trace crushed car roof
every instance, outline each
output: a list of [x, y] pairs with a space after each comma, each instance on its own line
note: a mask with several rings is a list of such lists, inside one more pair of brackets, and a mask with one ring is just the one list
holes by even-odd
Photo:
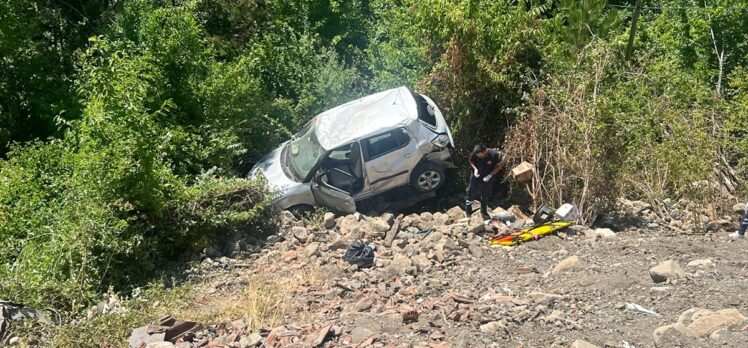
[[416, 102], [411, 93], [405, 86], [370, 95], [347, 103], [324, 112], [315, 117], [316, 129], [316, 135], [323, 148], [331, 150], [367, 136], [375, 134], [385, 130], [407, 125], [417, 120], [418, 114]]

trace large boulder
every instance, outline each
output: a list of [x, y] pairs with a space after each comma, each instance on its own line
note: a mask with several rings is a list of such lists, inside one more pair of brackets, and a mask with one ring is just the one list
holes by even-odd
[[352, 214], [351, 215], [347, 215], [339, 219], [337, 223], [338, 228], [340, 232], [343, 236], [347, 237], [354, 232], [354, 229], [358, 226], [360, 214]]
[[507, 329], [505, 325], [497, 321], [493, 321], [488, 323], [487, 323], [480, 326], [479, 329], [482, 333], [486, 334], [491, 335], [503, 334]]
[[314, 256], [320, 256], [320, 243], [314, 242], [315, 243], [311, 243], [305, 247], [304, 252], [304, 254], [306, 258], [310, 258]]
[[287, 229], [299, 223], [299, 221], [291, 212], [287, 211], [282, 211], [279, 218], [280, 226], [283, 229]]
[[262, 342], [263, 338], [259, 333], [251, 333], [253, 334], [243, 336], [240, 340], [238, 345], [242, 348], [247, 348], [259, 346]]
[[599, 347], [593, 344], [583, 340], [577, 339], [579, 340], [575, 340], [570, 346], [570, 348], [599, 348]]
[[307, 229], [303, 227], [297, 226], [291, 228], [290, 233], [290, 234], [297, 242], [302, 243], [306, 243], [309, 237], [309, 233]]
[[476, 258], [482, 258], [484, 255], [483, 250], [480, 246], [473, 244], [469, 244], [468, 247], [469, 252]]
[[352, 330], [351, 335], [351, 339], [354, 344], [358, 345], [362, 343], [366, 340], [375, 335], [375, 332], [365, 327], [357, 327]]
[[574, 255], [563, 260], [557, 264], [554, 268], [551, 273], [554, 274], [558, 274], [569, 270], [582, 268], [583, 264], [581, 260], [578, 256]]
[[455, 206], [446, 211], [446, 215], [453, 221], [457, 221], [465, 217], [465, 213], [463, 209], [459, 206]]
[[707, 258], [708, 259], [699, 259], [691, 261], [686, 265], [689, 267], [700, 268], [704, 268], [713, 267], [714, 265], [713, 261], [711, 259]]
[[747, 319], [736, 309], [725, 309], [714, 312], [707, 310], [695, 311], [691, 317], [691, 322], [688, 324], [687, 329], [692, 336], [699, 337], [704, 337], [720, 329], [732, 327], [740, 324]]
[[586, 236], [590, 239], [596, 240], [601, 239], [613, 239], [616, 237], [616, 233], [612, 230], [608, 228], [596, 228], [598, 229], [590, 230], [586, 230], [585, 232]]
[[330, 229], [334, 228], [336, 224], [335, 215], [334, 213], [330, 212], [326, 212], [324, 215], [323, 220], [324, 228], [326, 229]]
[[418, 271], [422, 272], [426, 269], [430, 267], [431, 267], [431, 262], [426, 255], [422, 254], [415, 255], [412, 259], [413, 264], [417, 267]]
[[344, 235], [349, 242], [352, 242], [359, 239], [375, 240], [385, 238], [386, 232], [390, 229], [390, 225], [384, 218], [378, 217], [363, 217], [362, 219], [360, 214], [352, 214], [341, 218], [338, 222], [338, 227], [342, 235]]
[[650, 275], [652, 279], [655, 283], [659, 283], [674, 279], [680, 278], [685, 276], [686, 274], [682, 268], [676, 261], [672, 260], [667, 260], [650, 269]]
[[747, 318], [740, 313], [737, 309], [732, 308], [715, 311], [697, 308], [692, 308], [682, 313], [679, 317], [676, 323], [671, 324], [659, 327], [653, 331], [653, 336], [656, 346], [689, 346], [696, 342], [695, 339], [700, 339], [709, 336], [714, 341], [725, 340], [725, 331], [730, 328], [739, 326], [746, 322]]
[[437, 231], [429, 234], [424, 238], [420, 241], [419, 245], [420, 245], [422, 250], [428, 250], [434, 248], [435, 244], [440, 241], [444, 239], [445, 239], [445, 235], [442, 233]]
[[428, 212], [424, 212], [420, 214], [421, 220], [424, 222], [430, 222], [434, 220], [434, 217], [432, 213]]
[[380, 217], [376, 217], [372, 218], [367, 218], [363, 221], [366, 223], [358, 225], [361, 228], [367, 229], [364, 232], [368, 238], [383, 238], [388, 230], [391, 228], [391, 224], [387, 220], [386, 218]]
[[654, 342], [656, 347], [677, 347], [691, 346], [695, 343], [693, 339], [687, 335], [687, 328], [680, 324], [676, 323], [659, 327], [654, 330], [653, 335]]
[[476, 214], [471, 217], [469, 221], [467, 229], [467, 233], [477, 234], [481, 233], [485, 231], [485, 223], [483, 219], [480, 214]]
[[438, 212], [433, 215], [435, 226], [445, 225], [449, 224], [449, 223], [451, 219], [449, 215], [439, 212]]
[[415, 274], [417, 269], [413, 264], [410, 258], [401, 254], [397, 254], [394, 258], [389, 265], [385, 268], [384, 273], [388, 276], [392, 277], [396, 277], [401, 276], [407, 274]]

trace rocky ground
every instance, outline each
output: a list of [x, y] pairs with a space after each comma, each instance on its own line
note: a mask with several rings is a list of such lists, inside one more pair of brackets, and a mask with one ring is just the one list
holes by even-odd
[[[279, 314], [279, 326], [253, 330], [249, 318], [238, 317], [219, 323], [203, 323], [191, 335], [169, 342], [149, 343], [147, 347], [187, 347], [208, 346], [249, 347], [579, 347], [748, 347], [748, 241], [729, 241], [724, 230], [731, 227], [727, 216], [719, 218], [690, 213], [679, 215], [677, 204], [667, 211], [658, 211], [643, 202], [628, 202], [624, 205], [635, 221], [620, 231], [580, 227], [513, 247], [491, 247], [487, 241], [494, 233], [478, 215], [467, 220], [458, 207], [443, 213], [424, 213], [419, 215], [368, 217], [358, 214], [341, 217], [326, 214], [323, 222], [307, 225], [286, 214], [283, 219], [284, 238], [245, 259], [210, 258], [203, 254], [200, 266], [191, 272], [208, 276], [202, 287], [206, 299], [195, 306], [230, 306], [259, 273], [270, 276], [273, 282], [294, 284], [287, 310]], [[360, 269], [343, 259], [347, 246], [359, 239], [376, 247], [374, 266]]]

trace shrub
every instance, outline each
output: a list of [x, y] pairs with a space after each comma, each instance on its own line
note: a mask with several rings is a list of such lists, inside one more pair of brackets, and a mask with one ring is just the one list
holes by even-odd
[[[73, 122], [62, 140], [16, 147], [0, 165], [0, 242], [8, 251], [0, 255], [0, 297], [32, 306], [51, 306], [76, 312], [86, 307], [98, 292], [111, 286], [120, 291], [142, 283], [189, 246], [189, 241], [199, 236], [230, 231], [258, 224], [265, 206], [263, 186], [244, 180], [195, 177], [204, 167], [230, 164], [231, 155], [236, 154], [237, 135], [227, 126], [226, 114], [206, 115], [192, 109], [203, 105], [192, 103], [197, 84], [189, 84], [206, 75], [212, 67], [198, 59], [189, 63], [185, 55], [181, 61], [175, 55], [197, 50], [204, 44], [193, 36], [143, 35], [148, 44], [93, 38], [91, 47], [84, 53], [79, 73], [79, 90], [84, 106], [80, 120]], [[169, 29], [152, 24], [160, 21], [186, 32], [197, 25], [185, 8], [152, 12], [153, 18], [143, 18], [145, 32]], [[154, 41], [158, 50], [172, 50], [173, 55], [159, 58], [149, 47]], [[190, 103], [180, 99], [185, 93]]]
[[709, 108], [712, 102], [709, 88], [667, 65], [657, 65], [658, 61], [646, 56], [638, 67], [628, 68], [617, 63], [614, 50], [603, 41], [595, 41], [583, 50], [576, 65], [564, 74], [558, 75], [546, 83], [540, 83], [528, 100], [529, 105], [518, 122], [507, 135], [506, 162], [510, 166], [526, 159], [539, 169], [531, 190], [536, 200], [558, 205], [568, 202], [576, 203], [589, 223], [621, 195], [656, 202], [666, 198], [711, 198], [715, 192], [709, 187], [694, 184], [705, 179], [712, 183], [712, 161], [718, 148], [719, 134], [712, 133]]

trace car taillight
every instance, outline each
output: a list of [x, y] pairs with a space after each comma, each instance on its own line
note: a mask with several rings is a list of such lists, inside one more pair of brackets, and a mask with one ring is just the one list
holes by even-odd
[[438, 147], [443, 148], [448, 146], [450, 142], [449, 141], [449, 137], [445, 134], [440, 134], [432, 140], [432, 144], [436, 145]]

